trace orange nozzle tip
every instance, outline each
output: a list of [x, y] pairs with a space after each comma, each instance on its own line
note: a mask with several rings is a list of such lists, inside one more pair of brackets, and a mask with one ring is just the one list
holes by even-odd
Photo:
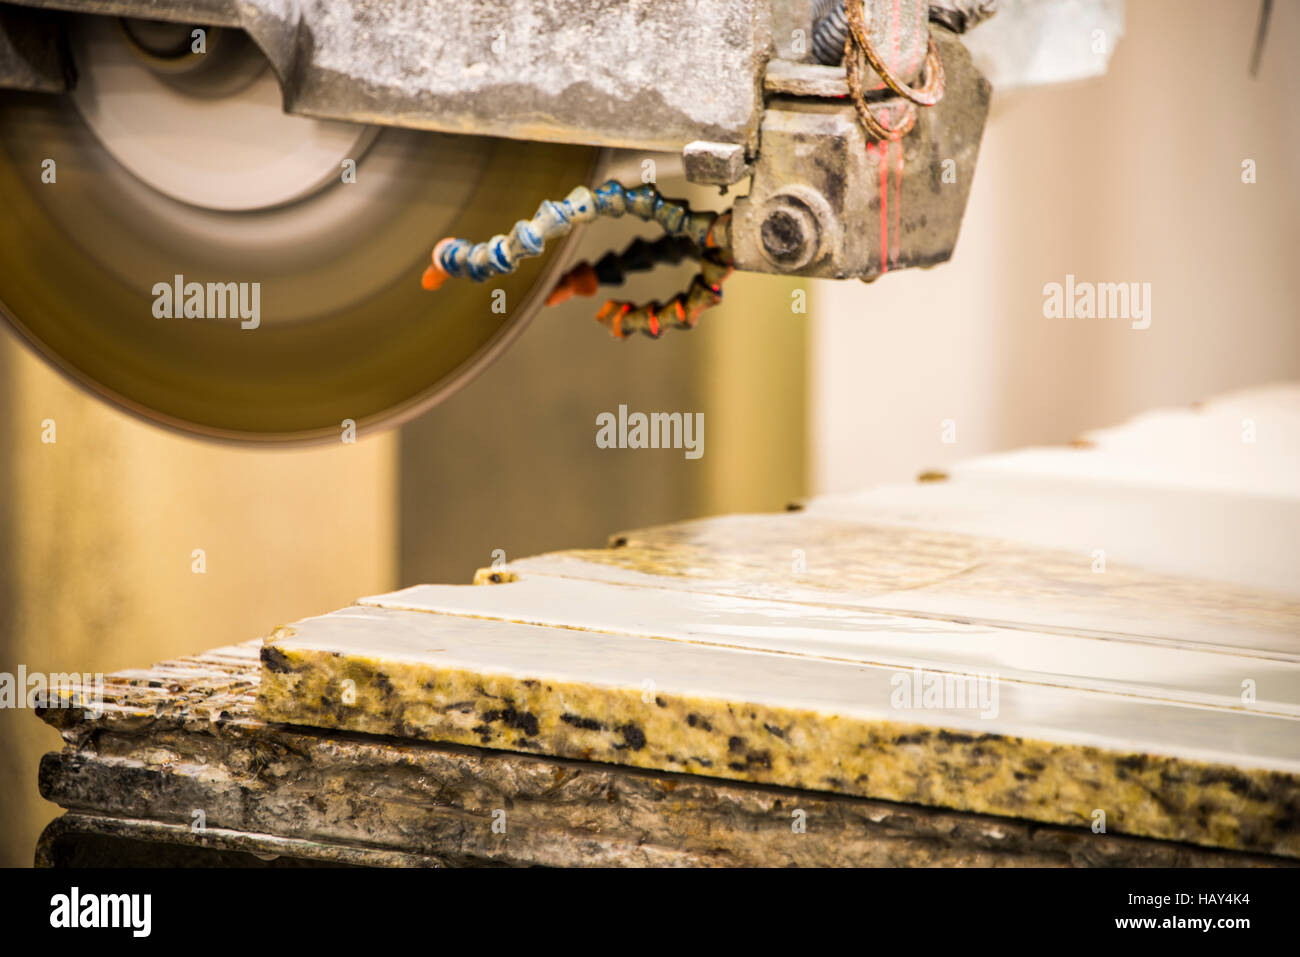
[[587, 297], [594, 295], [598, 291], [599, 282], [593, 266], [587, 262], [581, 262], [561, 278], [546, 300], [547, 306], [553, 306], [563, 302], [576, 295]]
[[584, 261], [574, 268], [571, 272], [569, 278], [574, 290], [577, 295], [588, 297], [595, 295], [599, 287], [599, 280], [592, 264]]
[[446, 273], [434, 266], [430, 266], [425, 269], [421, 279], [421, 284], [424, 289], [428, 291], [433, 291], [438, 289], [448, 277]]

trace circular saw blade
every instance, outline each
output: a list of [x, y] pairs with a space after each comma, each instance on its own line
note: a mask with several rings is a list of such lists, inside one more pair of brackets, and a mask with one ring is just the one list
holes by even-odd
[[[145, 419], [202, 436], [248, 442], [300, 442], [338, 438], [344, 419], [363, 431], [394, 425], [436, 403], [488, 363], [539, 309], [563, 255], [563, 242], [493, 283], [454, 282], [435, 293], [422, 291], [419, 280], [434, 242], [445, 235], [486, 238], [529, 216], [542, 198], [559, 196], [590, 177], [599, 151], [590, 148], [383, 129], [357, 161], [355, 183], [335, 182], [293, 203], [248, 212], [201, 208], [147, 186], [116, 161], [97, 140], [67, 97], [7, 93], [0, 97], [0, 191], [6, 210], [0, 221], [0, 313], [53, 365], [100, 396]], [[257, 284], [259, 320], [255, 329], [237, 317], [158, 317], [159, 284], [179, 284]]]

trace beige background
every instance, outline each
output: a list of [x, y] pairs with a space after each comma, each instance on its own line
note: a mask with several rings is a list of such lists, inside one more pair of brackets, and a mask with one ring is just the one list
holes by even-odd
[[[0, 333], [0, 439], [5, 452], [0, 475], [0, 670], [15, 674], [20, 663], [31, 672], [109, 672], [256, 636], [274, 625], [345, 604], [360, 590], [383, 589], [396, 580], [396, 438], [390, 435], [352, 445], [304, 452], [242, 451], [181, 438], [136, 422], [81, 393], [17, 344], [11, 335]], [[59, 737], [26, 709], [0, 711], [0, 864], [30, 864], [37, 834], [58, 809], [39, 798], [35, 787], [38, 756], [59, 746]], [[43, 419], [55, 420], [57, 442], [41, 442]], [[195, 548], [206, 550], [206, 574], [191, 571]]]
[[[469, 581], [475, 569], [490, 564], [495, 548], [512, 558], [561, 548], [602, 546], [613, 532], [718, 512], [777, 509], [805, 493], [806, 354], [807, 316], [790, 314], [791, 291], [803, 282], [774, 276], [744, 276], [727, 281], [722, 304], [704, 313], [694, 331], [667, 330], [659, 341], [639, 337], [615, 342], [593, 317], [602, 298], [577, 300], [541, 312], [509, 352], [450, 401], [401, 431], [401, 569], [404, 583]], [[604, 450], [595, 446], [596, 416], [624, 404], [632, 411], [703, 412], [704, 456], [688, 461], [680, 450]], [[621, 251], [637, 234], [654, 239], [659, 228], [626, 219], [593, 223], [583, 234], [576, 258], [594, 261], [611, 248]], [[698, 267], [685, 263], [631, 276], [617, 297], [633, 301], [664, 300], [687, 285]], [[680, 177], [680, 160], [655, 156], [657, 181], [665, 195], [687, 197], [695, 208], [725, 209], [734, 198], [691, 187]], [[639, 181], [643, 158], [630, 154], [616, 157], [610, 173], [630, 184]]]
[[[816, 284], [812, 350], [811, 482], [817, 491], [839, 491], [875, 482], [911, 479], [917, 472], [983, 452], [1037, 443], [1058, 443], [1158, 404], [1185, 404], [1225, 390], [1300, 376], [1300, 110], [1300, 79], [1292, 62], [1300, 44], [1300, 2], [1277, 2], [1258, 79], [1247, 75], [1259, 4], [1186, 0], [1129, 0], [1125, 29], [1104, 79], [996, 95], [954, 260], [933, 270], [890, 273], [873, 284]], [[1043, 318], [1043, 285], [1071, 273], [1081, 280], [1152, 283], [1151, 328], [1136, 332], [1121, 320]], [[1241, 183], [1241, 162], [1256, 159], [1258, 183]], [[957, 443], [941, 443], [941, 422], [955, 420]]]

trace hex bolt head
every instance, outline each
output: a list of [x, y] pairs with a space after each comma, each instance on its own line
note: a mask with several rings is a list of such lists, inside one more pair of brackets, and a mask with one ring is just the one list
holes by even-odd
[[806, 205], [794, 196], [779, 195], [772, 198], [765, 207], [764, 215], [760, 228], [760, 236], [763, 253], [771, 262], [784, 270], [794, 270], [802, 267], [812, 260], [820, 245], [820, 233], [816, 217]]

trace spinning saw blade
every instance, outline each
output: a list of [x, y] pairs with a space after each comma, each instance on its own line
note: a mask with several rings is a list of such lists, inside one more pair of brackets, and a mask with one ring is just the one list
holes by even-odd
[[[443, 235], [489, 235], [539, 197], [560, 194], [592, 175], [596, 149], [373, 128], [285, 115], [270, 66], [241, 32], [209, 30], [206, 56], [191, 57], [188, 27], [89, 17], [79, 23], [71, 41], [79, 78], [74, 95], [2, 94], [0, 104], [0, 313], [50, 362], [91, 391], [150, 421], [203, 436], [253, 442], [297, 442], [336, 438], [345, 418], [363, 430], [395, 424], [439, 401], [493, 358], [540, 307], [564, 254], [564, 242], [491, 284], [459, 283], [430, 298], [419, 286], [430, 247]], [[191, 282], [216, 291], [193, 316], [184, 315]], [[241, 305], [257, 319], [206, 315], [242, 294]]]

